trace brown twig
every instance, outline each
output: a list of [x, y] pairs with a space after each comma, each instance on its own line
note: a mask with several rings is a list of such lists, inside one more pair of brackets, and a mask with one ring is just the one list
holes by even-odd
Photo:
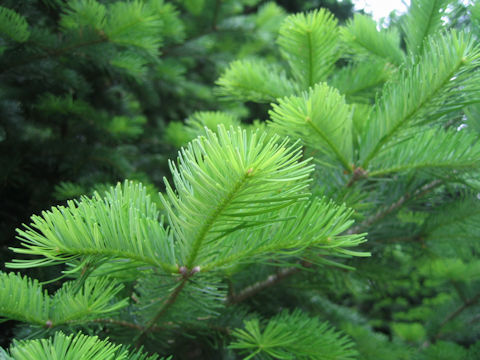
[[152, 331], [155, 327], [155, 324], [166, 312], [175, 302], [190, 278], [200, 271], [200, 267], [195, 267], [190, 270], [183, 266], [178, 269], [179, 274], [180, 272], [181, 278], [180, 283], [179, 283], [165, 301], [160, 309], [154, 317], [142, 330], [138, 336], [136, 343], [137, 348], [142, 344], [143, 340], [147, 333]]
[[354, 183], [360, 179], [366, 178], [368, 176], [368, 172], [361, 167], [355, 167], [353, 164], [352, 166], [352, 175], [350, 179], [346, 185], [347, 188], [353, 186]]
[[[106, 318], [97, 318], [99, 319], [94, 319], [93, 322], [98, 323], [108, 324], [112, 325], [116, 325], [128, 328], [141, 332], [145, 331], [146, 328], [144, 326], [126, 321]], [[161, 327], [156, 325], [150, 327], [149, 332], [153, 332], [164, 331], [168, 329], [173, 328], [175, 324], [171, 322], [163, 323]]]
[[125, 321], [112, 319], [100, 318], [98, 319], [94, 319], [93, 322], [98, 323], [103, 323], [117, 325], [133, 329], [140, 331], [142, 331], [145, 329], [140, 325], [136, 324]]
[[151, 331], [154, 327], [154, 325], [166, 312], [175, 302], [178, 296], [185, 286], [187, 282], [187, 278], [183, 278], [180, 283], [175, 289], [169, 296], [164, 303], [160, 310], [150, 322], [143, 328], [138, 336], [137, 347], [141, 345], [147, 333]]
[[301, 269], [297, 267], [291, 267], [289, 268], [280, 269], [280, 270], [274, 274], [269, 275], [265, 280], [259, 281], [245, 288], [236, 294], [231, 294], [228, 299], [227, 304], [235, 304], [241, 302], [250, 297], [256, 294], [264, 289], [274, 285], [280, 281], [298, 272]]

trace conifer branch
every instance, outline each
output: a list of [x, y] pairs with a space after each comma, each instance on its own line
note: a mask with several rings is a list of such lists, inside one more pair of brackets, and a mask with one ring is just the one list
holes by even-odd
[[44, 49], [46, 53], [44, 54], [32, 57], [22, 62], [15, 62], [9, 66], [5, 66], [1, 71], [0, 69], [0, 74], [7, 72], [15, 68], [24, 66], [35, 62], [40, 61], [54, 57], [59, 57], [72, 51], [80, 49], [86, 47], [108, 42], [108, 38], [103, 34], [99, 33], [100, 37], [94, 40], [82, 42], [62, 48], [54, 50]]
[[346, 158], [337, 147], [331, 140], [329, 136], [323, 131], [312, 121], [310, 117], [308, 117], [305, 121], [322, 139], [334, 153], [336, 157], [340, 162], [346, 172], [351, 173], [352, 171], [352, 167]]
[[[363, 159], [362, 167], [367, 168], [371, 161], [384, 150], [386, 145], [398, 140], [397, 136], [406, 129], [432, 122], [449, 113], [460, 109], [472, 101], [463, 94], [475, 91], [473, 85], [476, 81], [475, 67], [478, 66], [479, 56], [479, 49], [475, 45], [472, 38], [467, 34], [454, 32], [447, 34], [442, 34], [429, 40], [421, 58], [404, 72], [404, 78], [399, 81], [395, 80], [389, 83], [385, 89], [368, 124], [368, 128], [365, 132], [363, 141], [365, 148], [360, 158]], [[430, 87], [424, 88], [416, 84], [428, 83]]]
[[[229, 304], [236, 304], [241, 302], [267, 288], [275, 285], [279, 282], [298, 272], [303, 268], [312, 266], [312, 264], [302, 260], [299, 264], [302, 267], [294, 266], [288, 268], [282, 269], [274, 274], [269, 275], [266, 279], [257, 282], [251, 285], [246, 287], [239, 292], [229, 294], [227, 302]], [[377, 213], [363, 222], [347, 231], [346, 234], [350, 235], [359, 233], [362, 229], [370, 226], [379, 221], [405, 204], [410, 199], [422, 196], [431, 191], [443, 182], [440, 180], [435, 180], [425, 185], [418, 189], [411, 195], [407, 193], [387, 208]]]
[[231, 191], [225, 198], [224, 200], [213, 213], [210, 218], [206, 221], [204, 225], [193, 242], [192, 251], [187, 261], [187, 268], [191, 268], [197, 256], [201, 246], [211, 228], [215, 223], [215, 221], [220, 214], [228, 207], [235, 196], [243, 187], [248, 181], [251, 174], [247, 172], [243, 176], [237, 183]]
[[142, 343], [147, 333], [153, 331], [155, 328], [155, 324], [166, 312], [175, 302], [187, 283], [189, 278], [194, 274], [193, 270], [191, 271], [185, 271], [182, 277], [181, 281], [165, 301], [163, 305], [154, 317], [142, 330], [138, 336], [136, 346], [139, 347]]
[[345, 186], [348, 188], [352, 186], [357, 181], [368, 176], [368, 172], [363, 169], [363, 168], [359, 166], [359, 167], [352, 166], [351, 170], [352, 174], [351, 178]]
[[381, 220], [388, 215], [397, 210], [401, 207], [409, 200], [413, 198], [420, 197], [431, 191], [436, 187], [443, 183], [441, 180], [435, 180], [427, 184], [414, 191], [412, 195], [407, 193], [401, 197], [395, 202], [385, 209], [383, 209], [356, 226], [352, 227], [346, 234], [352, 234], [359, 233], [360, 229], [368, 227], [376, 223]]
[[351, 108], [346, 104], [345, 99], [336, 89], [332, 88], [325, 83], [320, 83], [299, 95], [278, 99], [278, 104], [272, 104], [272, 108], [269, 112], [271, 120], [269, 124], [277, 134], [298, 137], [304, 144], [321, 151], [332, 160], [338, 161], [348, 173], [352, 172], [351, 160], [352, 156], [351, 126], [352, 118]]
[[478, 293], [470, 299], [466, 301], [465, 300], [461, 306], [460, 306], [446, 317], [438, 327], [437, 332], [435, 339], [439, 339], [441, 335], [440, 330], [449, 322], [458, 316], [465, 310], [469, 307], [476, 304], [480, 299], [480, 293]]
[[461, 67], [463, 61], [459, 61], [456, 68], [449, 73], [448, 76], [444, 76], [444, 81], [431, 93], [429, 97], [427, 97], [418, 103], [411, 111], [406, 114], [404, 118], [392, 127], [377, 143], [371, 152], [367, 156], [363, 163], [363, 167], [367, 168], [373, 158], [378, 154], [385, 144], [387, 144], [397, 133], [401, 128], [412, 121], [423, 109], [427, 104], [439, 94], [445, 85], [449, 83], [451, 78], [455, 75], [456, 71]]

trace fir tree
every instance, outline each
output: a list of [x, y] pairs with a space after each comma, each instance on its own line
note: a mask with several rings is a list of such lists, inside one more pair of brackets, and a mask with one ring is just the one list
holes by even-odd
[[[341, 26], [326, 9], [286, 16], [279, 28], [277, 41], [279, 60], [241, 59], [231, 63], [217, 82], [219, 95], [244, 102], [271, 103], [268, 121], [242, 125], [231, 113], [197, 112], [177, 128], [191, 141], [179, 150], [177, 161], [170, 161], [171, 180], [165, 179], [165, 192], [160, 195], [161, 211], [143, 185], [126, 181], [104, 193], [75, 200], [33, 216], [29, 224], [17, 230], [20, 244], [11, 249], [22, 256], [7, 264], [12, 269], [64, 265], [62, 288], [49, 295], [38, 281], [12, 272], [0, 274], [0, 316], [25, 324], [20, 326], [33, 340], [16, 341], [2, 356], [17, 359], [53, 353], [63, 358], [147, 358], [146, 353], [124, 349], [108, 342], [140, 347], [149, 353], [180, 358], [318, 359], [476, 359], [479, 353], [479, 331], [475, 315], [480, 297], [478, 243], [480, 206], [478, 196], [480, 73], [479, 22], [480, 4], [469, 6], [464, 30], [451, 28], [443, 22], [459, 4], [446, 1], [413, 0], [408, 13], [400, 20], [401, 26], [378, 30], [373, 20], [361, 14]], [[23, 29], [24, 23], [10, 13], [5, 15]], [[76, 334], [82, 330], [110, 340]]]
[[[207, 1], [201, 2], [151, 0], [139, 1], [74, 1], [46, 0], [12, 1], [1, 2], [0, 49], [0, 195], [3, 205], [0, 211], [0, 243], [4, 246], [11, 246], [15, 228], [27, 221], [30, 215], [65, 200], [103, 190], [126, 178], [142, 181], [154, 194], [168, 171], [167, 159], [176, 155], [175, 127], [166, 129], [169, 122], [182, 120], [195, 111], [203, 109], [216, 110], [221, 109], [244, 114], [249, 110], [242, 106], [233, 107], [219, 103], [211, 91], [211, 86], [224, 64], [237, 56], [260, 52], [269, 53], [263, 44], [273, 42], [275, 23], [287, 14], [275, 4], [257, 5], [258, 1], [233, 2]], [[230, 44], [231, 48], [218, 51], [224, 44]], [[253, 38], [257, 39], [246, 46], [246, 40]]]

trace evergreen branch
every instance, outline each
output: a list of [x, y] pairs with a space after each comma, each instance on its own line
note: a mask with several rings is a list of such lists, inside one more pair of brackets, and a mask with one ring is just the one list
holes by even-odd
[[28, 58], [26, 60], [14, 63], [4, 67], [0, 70], [0, 74], [11, 70], [15, 68], [24, 66], [39, 61], [45, 60], [54, 57], [60, 57], [66, 54], [68, 54], [76, 50], [86, 47], [97, 45], [103, 43], [108, 42], [108, 40], [103, 34], [97, 34], [100, 36], [96, 39], [94, 39], [83, 42], [76, 43], [72, 45], [69, 45], [59, 49], [49, 50], [51, 49], [44, 49], [45, 54], [43, 54]]
[[250, 355], [244, 359], [250, 359], [258, 354], [267, 359], [289, 359], [293, 358], [306, 359], [333, 359], [344, 360], [356, 358], [358, 354], [353, 347], [353, 343], [344, 335], [335, 331], [326, 323], [321, 323], [318, 318], [311, 318], [297, 310], [291, 313], [284, 311], [271, 319], [265, 324], [261, 325], [259, 320], [255, 318], [244, 322], [244, 329], [234, 329], [232, 334], [235, 340], [229, 347]]
[[353, 227], [347, 231], [347, 234], [351, 234], [358, 233], [362, 229], [367, 228], [381, 220], [390, 214], [401, 208], [408, 200], [421, 197], [431, 191], [439, 185], [443, 184], [443, 180], [435, 180], [417, 189], [411, 194], [406, 194], [401, 197], [395, 202], [386, 208], [378, 212], [374, 215], [361, 222], [359, 225]]
[[128, 305], [128, 299], [123, 299], [116, 302], [116, 297], [123, 288], [123, 285], [117, 284], [107, 277], [99, 279], [94, 278], [88, 279], [84, 282], [82, 287], [78, 290], [78, 285], [72, 282], [65, 283], [63, 287], [55, 293], [52, 299], [50, 312], [49, 327], [53, 327], [65, 324], [75, 324], [88, 322], [101, 315], [111, 315]]
[[149, 198], [144, 187], [126, 181], [123, 187], [119, 184], [102, 199], [97, 193], [93, 199], [84, 197], [79, 201], [69, 201], [67, 207], [54, 207], [49, 211], [43, 212], [42, 216], [32, 216], [33, 225], [25, 230], [18, 230], [19, 238], [22, 242], [23, 248], [12, 248], [14, 252], [42, 256], [42, 259], [24, 260], [17, 260], [7, 265], [16, 268], [62, 263], [72, 259], [84, 257], [91, 257], [96, 263], [103, 258], [117, 257], [137, 261], [159, 267], [168, 272], [176, 272], [177, 269], [172, 240], [169, 234], [158, 219], [159, 214], [154, 203]]
[[[351, 214], [344, 206], [337, 207], [330, 203], [317, 199], [306, 206], [297, 205], [288, 210], [290, 211], [282, 216], [294, 218], [282, 221], [275, 227], [262, 229], [263, 231], [253, 236], [256, 244], [248, 244], [248, 251], [239, 254], [234, 252], [232, 256], [227, 256], [208, 265], [205, 269], [206, 272], [211, 268], [215, 269], [237, 262], [237, 257], [241, 258], [245, 257], [250, 261], [264, 254], [270, 259], [283, 255], [303, 255], [308, 248], [314, 251], [323, 249], [326, 251], [321, 255], [334, 255], [341, 254], [349, 256], [366, 256], [370, 254], [350, 252], [344, 248], [355, 246], [364, 241], [363, 234], [354, 234], [346, 229], [353, 223], [348, 220]], [[246, 287], [237, 294], [231, 294], [227, 302], [232, 304], [240, 302], [294, 274], [303, 268], [312, 266], [309, 262], [302, 260], [270, 275], [265, 279]], [[319, 218], [317, 214], [324, 214]], [[340, 236], [344, 232], [347, 236]], [[280, 240], [274, 240], [277, 236]], [[261, 243], [259, 247], [256, 243]], [[235, 243], [242, 240], [238, 239]]]
[[291, 15], [286, 18], [279, 29], [279, 37], [277, 41], [281, 49], [283, 55], [287, 60], [292, 70], [293, 74], [300, 84], [301, 90], [306, 90], [321, 81], [324, 81], [333, 69], [335, 61], [339, 58], [338, 43], [338, 31], [336, 19], [325, 9], [321, 9], [305, 14], [301, 14]]
[[46, 291], [42, 289], [37, 280], [33, 280], [13, 273], [6, 273], [0, 272], [0, 318], [6, 318], [38, 325], [43, 326], [48, 326], [49, 314], [51, 300]]
[[343, 44], [343, 50], [349, 55], [362, 61], [371, 61], [372, 59], [376, 61], [388, 62], [399, 67], [404, 61], [405, 56], [400, 46], [400, 37], [398, 32], [394, 29], [389, 29], [377, 30], [377, 23], [371, 18], [361, 14], [355, 14], [352, 20], [349, 20], [345, 26], [341, 28], [340, 33]]
[[[50, 359], [54, 358], [63, 359], [78, 359], [101, 360], [109, 359], [130, 360], [160, 360], [157, 355], [149, 356], [141, 351], [131, 352], [121, 345], [116, 345], [108, 341], [108, 339], [101, 340], [96, 336], [88, 336], [80, 333], [76, 334], [66, 335], [61, 332], [56, 332], [52, 338], [31, 340], [16, 341], [9, 347], [9, 352], [12, 357], [5, 357], [7, 359], [24, 360], [35, 359]], [[2, 357], [10, 355], [3, 351], [1, 353]]]
[[[264, 133], [259, 139], [256, 133], [248, 133], [240, 129], [227, 131], [223, 126], [219, 126], [218, 135], [207, 129], [207, 137], [200, 137], [191, 142], [188, 147], [180, 152], [178, 170], [174, 163], [170, 162], [176, 193], [166, 181], [166, 195], [162, 198], [173, 233], [178, 241], [179, 254], [184, 266], [190, 269], [196, 266], [205, 266], [211, 258], [222, 257], [230, 237], [243, 229], [250, 229], [270, 223], [276, 222], [278, 211], [291, 205], [294, 201], [307, 198], [308, 176], [312, 169], [306, 162], [300, 162], [301, 150], [294, 145], [287, 147], [287, 142], [277, 143], [277, 136], [266, 142]], [[263, 222], [257, 223], [258, 216], [263, 216]], [[239, 252], [244, 245], [238, 244]]]
[[[340, 236], [353, 222], [350, 218], [352, 212], [344, 206], [337, 206], [332, 202], [317, 198], [310, 201], [300, 202], [280, 212], [278, 221], [261, 227], [253, 231], [250, 238], [242, 237], [241, 233], [236, 237], [232, 237], [230, 246], [225, 243], [225, 249], [221, 257], [214, 259], [201, 270], [208, 271], [230, 266], [244, 259], [248, 262], [287, 257], [301, 257], [307, 249], [323, 250], [324, 255], [343, 256], [348, 252], [347, 248], [357, 246], [365, 240], [362, 235], [348, 236]], [[235, 243], [244, 242], [246, 246], [241, 250], [235, 248]], [[350, 252], [349, 256], [365, 256], [366, 254], [359, 252]]]
[[188, 281], [191, 276], [195, 274], [194, 270], [189, 271], [185, 269], [184, 273], [180, 282], [170, 294], [163, 304], [159, 311], [155, 315], [151, 321], [145, 326], [137, 337], [136, 346], [139, 347], [142, 343], [144, 339], [148, 332], [152, 331], [155, 327], [156, 322], [162, 317], [171, 306], [173, 306], [181, 292], [184, 288]]
[[11, 273], [0, 273], [0, 316], [48, 328], [56, 327], [60, 325], [84, 323], [101, 314], [106, 315], [114, 313], [128, 304], [126, 299], [115, 301], [116, 297], [123, 287], [112, 282], [111, 279], [105, 278], [101, 280], [87, 280], [79, 290], [77, 284], [68, 281], [52, 298], [42, 288], [37, 281]]
[[229, 99], [267, 103], [275, 101], [278, 98], [290, 95], [297, 92], [297, 87], [286, 75], [282, 68], [277, 65], [260, 60], [238, 60], [231, 63], [229, 66], [216, 82], [219, 87], [217, 91], [219, 95]]
[[162, 23], [161, 19], [157, 16], [149, 5], [137, 0], [132, 2], [119, 2], [112, 4], [109, 8], [109, 15], [105, 25], [104, 32], [111, 41], [116, 44], [134, 46], [143, 49], [155, 56], [161, 43], [161, 37]]
[[463, 302], [463, 304], [456, 309], [445, 318], [440, 324], [437, 329], [437, 333], [435, 337], [435, 339], [439, 339], [441, 336], [440, 331], [446, 324], [454, 319], [458, 316], [465, 310], [471, 306], [475, 305], [480, 299], [480, 293], [477, 293], [477, 294], [468, 300]]
[[62, 7], [62, 12], [59, 23], [60, 27], [63, 31], [76, 30], [83, 30], [87, 28], [93, 28], [96, 32], [101, 32], [105, 25], [106, 15], [106, 8], [103, 4], [99, 3], [95, 0], [70, 0], [67, 5]]
[[440, 29], [442, 25], [442, 18], [446, 6], [452, 1], [446, 0], [433, 0], [427, 1], [417, 0], [413, 0], [409, 6], [409, 10], [404, 20], [402, 28], [406, 36], [407, 50], [412, 53], [417, 54], [422, 52], [425, 39], [432, 35]]
[[293, 96], [277, 100], [279, 104], [272, 104], [272, 110], [268, 112], [272, 120], [269, 124], [277, 133], [287, 136], [294, 136], [298, 138], [305, 144], [319, 150], [330, 157], [339, 161], [347, 172], [352, 172], [352, 150], [352, 115], [351, 108], [346, 104], [343, 96], [335, 89], [324, 83], [316, 85], [308, 91], [299, 96]]
[[30, 35], [30, 32], [28, 28], [28, 24], [25, 18], [14, 11], [5, 7], [0, 6], [0, 34], [5, 35], [12, 40], [21, 43], [27, 41]]
[[447, 169], [460, 171], [476, 169], [477, 165], [480, 161], [480, 147], [476, 134], [458, 130], [443, 131], [440, 129], [434, 128], [414, 135], [409, 139], [398, 144], [393, 145], [377, 156], [371, 164], [371, 169], [368, 174], [370, 177], [383, 176], [389, 173], [420, 169], [429, 169], [434, 170]]
[[348, 102], [353, 102], [371, 104], [377, 93], [388, 79], [389, 80], [394, 72], [394, 68], [383, 62], [375, 61], [370, 61], [366, 62], [361, 62], [339, 69], [328, 82], [330, 86], [338, 89], [341, 94], [345, 95]]
[[[424, 53], [420, 61], [412, 65], [403, 78], [399, 82], [393, 81], [388, 84], [376, 108], [372, 118], [362, 140], [363, 146], [361, 156], [363, 160], [362, 167], [366, 169], [372, 159], [378, 155], [384, 146], [399, 136], [401, 131], [407, 128], [434, 121], [440, 116], [459, 109], [462, 105], [473, 101], [465, 96], [466, 93], [475, 91], [479, 75], [472, 70], [479, 64], [480, 54], [480, 49], [472, 38], [466, 34], [453, 32], [446, 34], [442, 34], [430, 40], [425, 48]], [[427, 88], [420, 84], [430, 84]]]

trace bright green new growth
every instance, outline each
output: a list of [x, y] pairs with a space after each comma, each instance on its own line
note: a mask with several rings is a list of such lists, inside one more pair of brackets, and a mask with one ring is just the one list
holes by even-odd
[[435, 129], [428, 129], [416, 136], [407, 139], [397, 145], [387, 149], [383, 152], [371, 162], [369, 175], [373, 177], [378, 176], [383, 176], [387, 174], [409, 170], [418, 170], [422, 169], [440, 172], [445, 172], [450, 170], [463, 171], [474, 171], [480, 161], [480, 146], [477, 135], [463, 131], [453, 130], [446, 131]]
[[2, 295], [0, 306], [1, 317], [25, 321], [31, 323], [44, 325], [49, 318], [49, 303], [50, 299], [46, 292], [43, 292], [37, 280], [33, 280], [26, 277], [22, 277], [14, 274], [0, 273], [0, 287]]
[[[18, 231], [23, 247], [12, 249], [18, 253], [40, 256], [36, 259], [16, 260], [8, 266], [18, 268], [67, 263], [66, 275], [78, 277], [75, 281], [67, 283], [51, 297], [42, 292], [39, 284], [12, 274], [5, 276], [0, 291], [10, 297], [0, 296], [0, 315], [49, 329], [59, 326], [94, 323], [121, 325], [136, 329], [140, 339], [159, 327], [183, 321], [197, 324], [202, 318], [217, 317], [227, 302], [224, 284], [220, 280], [225, 271], [234, 273], [245, 264], [272, 260], [283, 266], [297, 259], [313, 264], [336, 265], [329, 257], [370, 256], [350, 249], [365, 241], [362, 234], [344, 235], [352, 223], [352, 210], [323, 199], [311, 198], [309, 189], [313, 167], [308, 159], [303, 161], [301, 148], [287, 139], [282, 140], [277, 136], [267, 139], [266, 134], [219, 125], [216, 132], [206, 129], [206, 134], [195, 139], [179, 152], [178, 163], [170, 162], [174, 188], [166, 181], [166, 194], [161, 196], [169, 227], [165, 226], [155, 206], [143, 186], [127, 181], [101, 196], [97, 192], [92, 199], [85, 197], [32, 217], [32, 225]], [[119, 297], [122, 286], [111, 282], [111, 277], [120, 282], [136, 281], [134, 303]], [[134, 317], [133, 324], [120, 319], [126, 316]], [[128, 306], [130, 311], [118, 312]], [[27, 298], [31, 301], [17, 301]]]
[[407, 50], [412, 53], [416, 54], [420, 54], [423, 49], [425, 39], [439, 31], [442, 26], [442, 18], [445, 14], [445, 10], [450, 1], [446, 0], [433, 0], [429, 1], [413, 0], [411, 3], [407, 17], [404, 19], [403, 28], [406, 36]]
[[239, 99], [243, 101], [271, 102], [278, 98], [294, 94], [300, 91], [307, 90], [318, 82], [326, 80], [333, 70], [335, 61], [339, 58], [339, 41], [337, 21], [328, 11], [322, 9], [306, 14], [299, 14], [286, 17], [279, 30], [279, 35], [277, 41], [282, 55], [289, 65], [288, 73], [292, 76], [287, 75], [286, 69], [275, 63], [267, 63], [261, 60], [241, 60], [232, 62], [217, 82], [219, 94], [227, 98]]
[[[127, 182], [122, 186], [118, 185], [103, 198], [97, 193], [93, 199], [84, 197], [78, 201], [69, 201], [67, 207], [60, 206], [32, 217], [33, 225], [17, 232], [24, 247], [12, 249], [18, 253], [42, 256], [33, 260], [15, 260], [9, 265], [16, 268], [56, 264], [78, 259], [82, 262], [70, 271], [80, 271], [87, 263], [99, 264], [109, 259], [128, 260], [123, 262], [125, 267], [142, 264], [157, 267], [168, 273], [175, 273], [182, 265], [189, 269], [200, 266], [203, 271], [228, 267], [244, 259], [267, 254], [275, 250], [289, 251], [315, 245], [346, 230], [350, 214], [345, 207], [338, 208], [324, 201], [309, 200], [308, 188], [312, 166], [301, 160], [300, 148], [286, 140], [279, 142], [277, 137], [267, 140], [264, 135], [235, 128], [228, 130], [219, 125], [217, 134], [207, 129], [206, 135], [195, 139], [179, 153], [178, 166], [171, 162], [175, 191], [167, 181], [166, 195], [161, 197], [168, 218], [171, 231], [163, 225], [155, 206], [142, 186]], [[312, 221], [320, 209], [330, 220], [330, 211], [336, 213], [335, 219], [315, 224], [315, 236], [302, 235], [305, 220]], [[351, 236], [337, 242], [347, 247], [356, 245], [362, 238]], [[239, 233], [244, 240], [238, 240]]]
[[332, 72], [334, 64], [339, 56], [339, 49], [337, 20], [324, 9], [306, 14], [298, 14], [287, 17], [280, 28], [277, 42], [281, 48], [282, 54], [288, 62], [291, 68], [293, 76], [302, 89], [307, 89], [317, 83], [326, 80], [327, 76]]
[[119, 185], [113, 189], [103, 198], [97, 193], [93, 199], [85, 197], [78, 201], [69, 201], [67, 207], [56, 207], [42, 213], [42, 217], [38, 216], [32, 216], [33, 224], [25, 230], [19, 230], [19, 239], [23, 242], [24, 248], [13, 249], [15, 252], [41, 256], [41, 259], [16, 261], [9, 266], [16, 268], [47, 265], [61, 263], [80, 258], [83, 262], [91, 260], [97, 262], [108, 259], [127, 259], [131, 261], [160, 267], [168, 271], [176, 271], [172, 240], [159, 218], [159, 213], [154, 203], [149, 199], [143, 186], [126, 182], [123, 187]]
[[317, 318], [310, 318], [298, 310], [291, 313], [284, 311], [263, 324], [256, 319], [246, 321], [243, 329], [237, 330], [232, 334], [237, 340], [230, 345], [232, 349], [238, 349], [249, 355], [243, 359], [251, 359], [258, 355], [263, 359], [299, 359], [322, 360], [333, 359], [342, 360], [355, 359], [358, 355], [347, 338], [334, 330], [326, 323], [321, 323]]
[[[452, 31], [448, 34], [443, 33], [429, 39], [420, 58], [414, 63], [405, 68], [405, 72], [399, 80], [395, 79], [388, 83], [376, 105], [375, 110], [363, 137], [363, 144], [361, 151], [362, 166], [366, 168], [373, 157], [377, 156], [384, 146], [395, 142], [402, 138], [405, 132], [426, 124], [430, 124], [447, 114], [461, 109], [467, 105], [478, 101], [478, 92], [476, 87], [479, 77], [478, 71], [474, 71], [480, 60], [480, 49], [473, 38], [468, 34]], [[418, 84], [429, 84], [425, 88]]]
[[[205, 263], [206, 259], [219, 256], [214, 249], [209, 249], [208, 253], [202, 253], [203, 244], [215, 244], [226, 241], [225, 237], [234, 230], [239, 231], [246, 227], [259, 226], [258, 216], [274, 214], [276, 210], [292, 204], [308, 195], [305, 191], [308, 184], [308, 176], [311, 171], [311, 166], [306, 166], [305, 162], [298, 162], [301, 153], [284, 142], [279, 144], [274, 139], [267, 142], [264, 137], [257, 137], [256, 133], [248, 137], [245, 131], [239, 130], [226, 131], [220, 127], [218, 137], [211, 132], [207, 132], [207, 138], [200, 138], [194, 141], [180, 153], [178, 167], [171, 162], [171, 167], [177, 195], [167, 182], [168, 202], [163, 200], [172, 229], [181, 249], [181, 253], [187, 256], [180, 261], [188, 268]], [[277, 221], [273, 216], [260, 222]]]
[[273, 109], [269, 112], [272, 120], [270, 124], [274, 131], [280, 134], [298, 137], [307, 145], [320, 151], [341, 164], [349, 172], [353, 163], [352, 144], [352, 116], [350, 107], [346, 104], [344, 99], [337, 90], [330, 87], [324, 83], [316, 85], [301, 96], [293, 96], [279, 100], [278, 104], [273, 104]]
[[362, 60], [366, 61], [372, 59], [376, 61], [385, 61], [397, 66], [403, 63], [404, 59], [404, 55], [400, 47], [400, 37], [397, 30], [393, 29], [378, 31], [374, 20], [364, 15], [359, 14], [355, 14], [353, 20], [350, 20], [345, 27], [342, 27], [340, 31], [343, 44], [343, 50], [351, 57], [357, 60]]
[[0, 273], [0, 290], [2, 296], [0, 300], [0, 317], [25, 322], [41, 327], [51, 328], [63, 325], [81, 324], [92, 320], [100, 316], [112, 316], [128, 304], [126, 298], [122, 300], [115, 298], [124, 287], [108, 278], [86, 280], [80, 289], [72, 283], [67, 283], [51, 297], [43, 290], [36, 280], [32, 280], [12, 273]]
[[149, 356], [139, 351], [134, 351], [130, 352], [120, 345], [115, 345], [106, 340], [101, 340], [96, 336], [88, 336], [81, 334], [73, 335], [66, 335], [58, 331], [52, 339], [31, 340], [14, 342], [7, 352], [0, 348], [0, 356], [6, 360], [54, 359], [71, 360], [83, 360], [83, 359], [96, 360], [160, 360], [158, 355]]
[[283, 69], [275, 64], [267, 63], [263, 61], [239, 60], [230, 64], [228, 69], [216, 82], [220, 87], [217, 92], [222, 96], [229, 98], [241, 99], [247, 101], [263, 102], [268, 103], [280, 97], [292, 94], [296, 92], [297, 85], [288, 79]]
[[[286, 246], [285, 250], [298, 247], [296, 243], [290, 244], [284, 240], [285, 233], [276, 234], [275, 229], [284, 226], [295, 228], [299, 223], [292, 224], [289, 220], [295, 215], [286, 209], [304, 203], [310, 198], [307, 189], [312, 166], [306, 161], [300, 161], [301, 151], [295, 144], [289, 145], [287, 141], [278, 142], [278, 138], [266, 139], [265, 135], [260, 136], [258, 132], [248, 132], [239, 128], [227, 130], [219, 125], [218, 135], [208, 130], [206, 136], [197, 138], [180, 152], [178, 164], [171, 163], [175, 192], [167, 181], [166, 195], [162, 199], [176, 243], [179, 263], [189, 269], [198, 265], [203, 269], [214, 269], [218, 266], [232, 266], [236, 261]], [[314, 243], [314, 239], [302, 236], [303, 241], [307, 241], [306, 245]], [[265, 236], [255, 235], [258, 231], [264, 232]], [[281, 246], [274, 244], [281, 241]]]

